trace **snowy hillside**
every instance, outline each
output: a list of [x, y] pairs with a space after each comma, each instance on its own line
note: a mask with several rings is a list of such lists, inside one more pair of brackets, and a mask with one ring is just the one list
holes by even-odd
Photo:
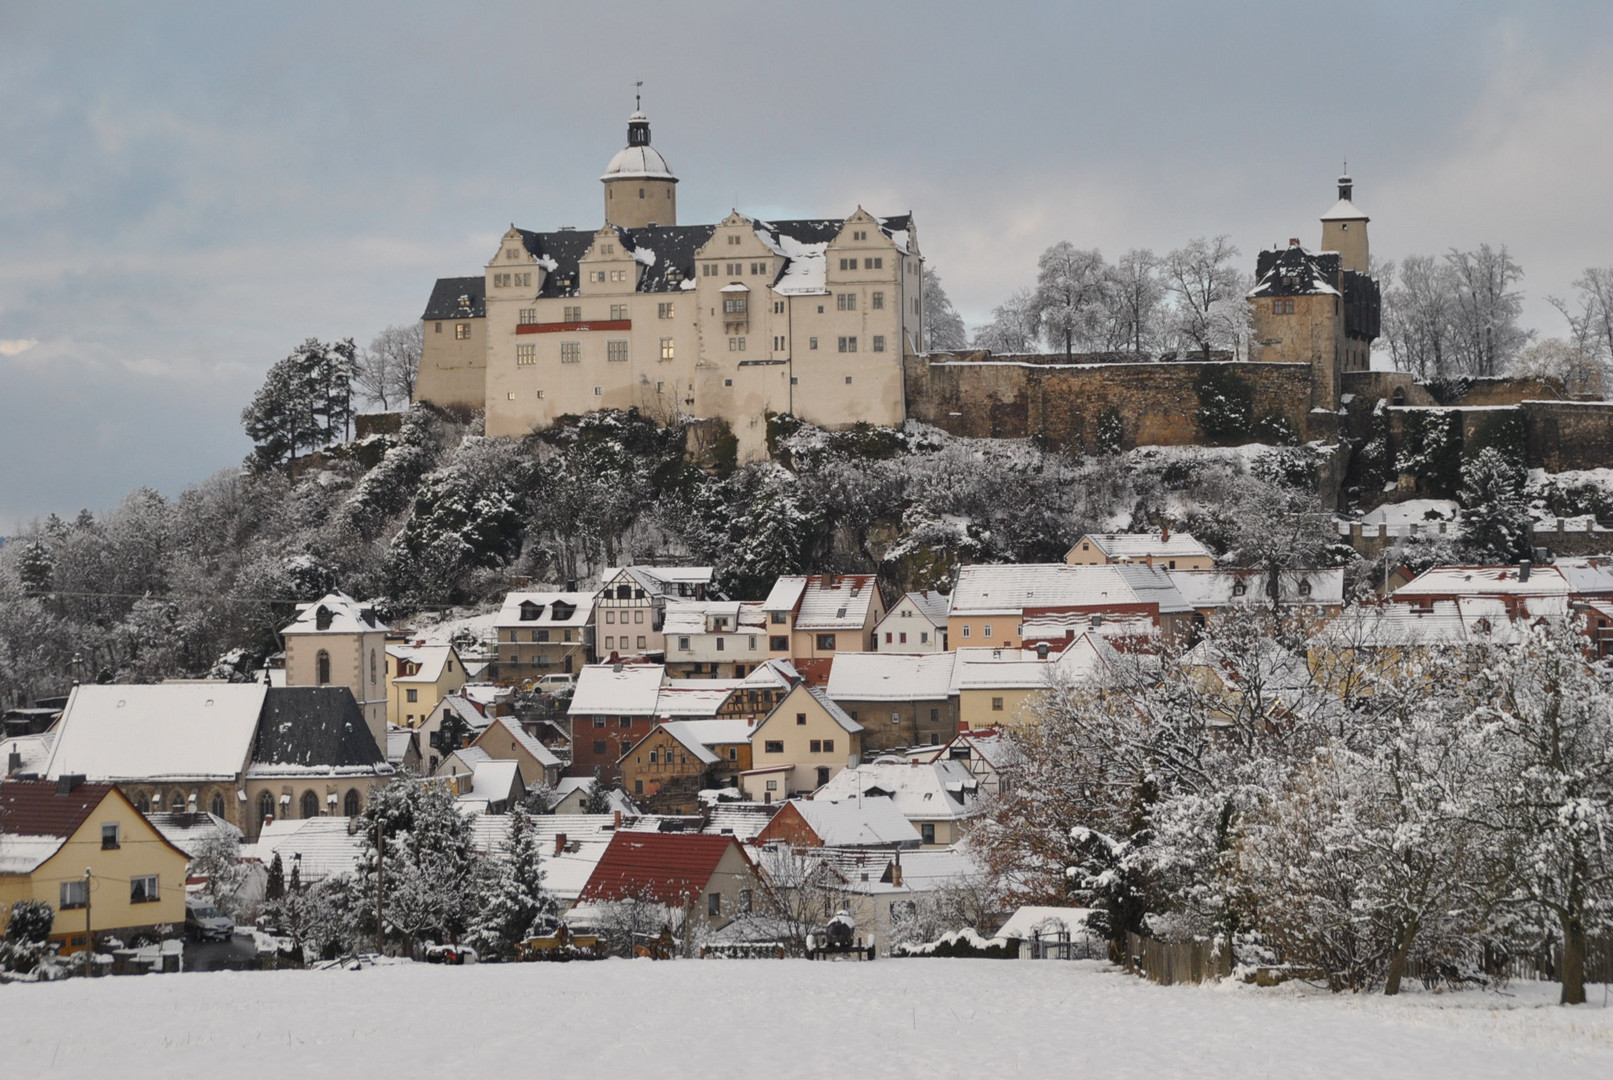
[[105, 979], [6, 989], [7, 1075], [129, 1078], [219, 1075], [375, 1076], [536, 1075], [646, 1078], [775, 1074], [877, 1078], [996, 1076], [1139, 1078], [1191, 1077], [1282, 1078], [1401, 1075], [1431, 1077], [1604, 1077], [1613, 1074], [1613, 1012], [1599, 1003], [1575, 1009], [1554, 1007], [1555, 984], [1516, 984], [1507, 993], [1413, 994], [1397, 999], [1316, 994], [1302, 989], [1257, 990], [1240, 984], [1161, 988], [1093, 963], [884, 959], [872, 964], [771, 961], [494, 965], [454, 968], [402, 965], [360, 971], [290, 972]]

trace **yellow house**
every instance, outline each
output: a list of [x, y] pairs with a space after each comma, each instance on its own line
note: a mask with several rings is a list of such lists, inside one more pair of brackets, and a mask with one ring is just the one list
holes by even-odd
[[466, 681], [464, 666], [452, 645], [416, 643], [387, 645], [385, 652], [385, 670], [388, 687], [387, 700], [387, 718], [390, 725], [411, 728], [420, 727], [443, 698], [457, 691]]
[[187, 856], [156, 830], [115, 785], [65, 777], [57, 781], [7, 781], [0, 784], [0, 818], [6, 829], [0, 836], [0, 919], [8, 919], [11, 906], [22, 899], [48, 902], [57, 912], [50, 939], [62, 943], [65, 952], [81, 949], [89, 937], [112, 934], [126, 941], [140, 935], [163, 936], [165, 927], [176, 933], [184, 931]]
[[809, 793], [824, 785], [861, 754], [862, 726], [818, 689], [802, 683], [795, 686], [750, 734], [752, 769], [740, 775], [741, 787], [747, 798], [756, 801], [779, 801], [800, 793]]
[[1064, 562], [1069, 565], [1109, 565], [1125, 563], [1136, 563], [1168, 569], [1207, 570], [1214, 568], [1214, 556], [1204, 545], [1188, 533], [1172, 533], [1167, 528], [1140, 533], [1085, 534], [1066, 553]]

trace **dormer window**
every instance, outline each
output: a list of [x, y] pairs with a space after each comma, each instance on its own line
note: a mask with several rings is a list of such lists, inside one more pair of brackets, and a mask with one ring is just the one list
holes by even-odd
[[1246, 595], [1247, 591], [1247, 586], [1245, 582], [1241, 580], [1234, 581], [1232, 589], [1232, 596], [1239, 597]]
[[545, 606], [531, 601], [523, 601], [519, 609], [519, 619], [526, 622], [537, 621], [541, 616]]

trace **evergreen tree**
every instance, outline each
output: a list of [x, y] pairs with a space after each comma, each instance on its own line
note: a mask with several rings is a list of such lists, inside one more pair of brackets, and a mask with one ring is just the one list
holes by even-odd
[[1531, 522], [1523, 495], [1526, 473], [1522, 466], [1499, 449], [1487, 447], [1465, 463], [1462, 470], [1463, 480], [1459, 498], [1464, 510], [1463, 517], [1466, 540], [1480, 558], [1486, 561], [1507, 563], [1529, 558], [1531, 548]]
[[18, 571], [24, 589], [31, 593], [43, 593], [50, 590], [52, 578], [52, 566], [49, 554], [40, 541], [36, 540], [24, 550], [19, 562]]
[[551, 931], [556, 923], [557, 903], [545, 889], [540, 845], [528, 815], [518, 810], [510, 813], [506, 857], [486, 880], [487, 886], [469, 938], [485, 955], [497, 959], [512, 958], [517, 945], [529, 937]]
[[596, 775], [581, 803], [581, 812], [587, 814], [604, 814], [612, 812], [612, 803], [609, 796], [612, 788], [606, 784]]
[[267, 871], [267, 879], [265, 889], [265, 901], [271, 903], [281, 900], [285, 894], [285, 881], [283, 864], [280, 854], [276, 852]]

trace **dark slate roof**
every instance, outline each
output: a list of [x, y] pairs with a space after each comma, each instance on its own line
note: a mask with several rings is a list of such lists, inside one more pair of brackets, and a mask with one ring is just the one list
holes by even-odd
[[[480, 318], [485, 316], [485, 276], [440, 278], [436, 282], [422, 318], [423, 321], [447, 320], [459, 318]], [[468, 299], [468, 306], [461, 302]]]
[[1257, 260], [1257, 285], [1248, 295], [1267, 297], [1329, 294], [1339, 295], [1340, 257], [1336, 252], [1311, 253], [1294, 243], [1286, 249], [1261, 251]]
[[252, 765], [280, 765], [346, 767], [386, 766], [386, 757], [379, 749], [350, 690], [344, 686], [317, 687], [270, 687], [265, 697], [252, 754]]

